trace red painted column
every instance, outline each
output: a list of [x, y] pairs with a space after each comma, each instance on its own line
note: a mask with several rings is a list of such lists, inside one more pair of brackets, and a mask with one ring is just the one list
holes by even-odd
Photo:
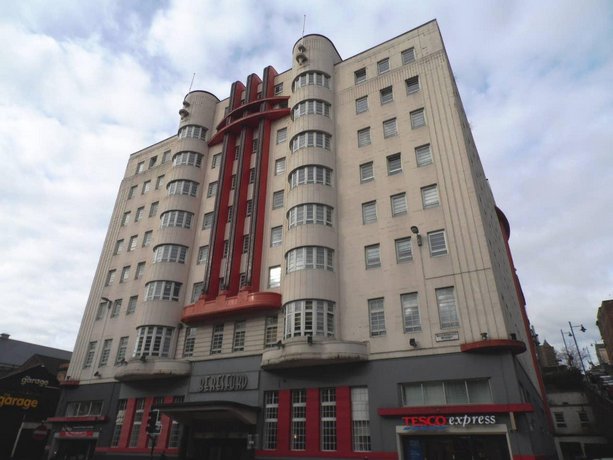
[[283, 452], [289, 452], [290, 444], [289, 439], [291, 427], [291, 395], [290, 390], [279, 390], [278, 417], [277, 446], [277, 450]]
[[337, 452], [340, 454], [346, 454], [352, 452], [351, 423], [351, 389], [347, 386], [344, 386], [336, 388], [336, 413], [337, 435]]
[[153, 397], [146, 397], [144, 407], [143, 418], [140, 427], [140, 431], [137, 444], [137, 447], [144, 448], [148, 447], [148, 440], [146, 428], [147, 423], [149, 415], [153, 401]]
[[127, 399], [126, 407], [123, 424], [121, 430], [119, 442], [117, 447], [124, 448], [128, 446], [128, 443], [134, 418], [135, 404], [136, 400], [133, 398]]
[[320, 403], [319, 388], [310, 388], [306, 390], [306, 451], [313, 454], [320, 451]]

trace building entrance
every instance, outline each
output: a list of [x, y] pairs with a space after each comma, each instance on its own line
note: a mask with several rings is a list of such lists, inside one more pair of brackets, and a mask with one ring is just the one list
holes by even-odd
[[57, 451], [54, 457], [51, 457], [55, 460], [92, 460], [96, 442], [95, 440], [59, 440], [57, 446]]
[[202, 460], [249, 460], [253, 458], [253, 450], [247, 450], [247, 440], [238, 438], [234, 439], [225, 438], [210, 438], [208, 439], [200, 439], [195, 441], [194, 450], [196, 454], [195, 458]]
[[502, 435], [429, 435], [427, 436], [404, 436], [402, 441], [404, 455], [403, 460], [510, 460], [509, 450], [506, 436]]

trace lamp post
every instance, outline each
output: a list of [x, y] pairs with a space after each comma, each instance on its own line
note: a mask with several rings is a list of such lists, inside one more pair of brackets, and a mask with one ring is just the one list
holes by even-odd
[[567, 359], [567, 363], [569, 367], [570, 367], [572, 359], [572, 356], [571, 356], [566, 343], [565, 336], [565, 335], [562, 329], [560, 331], [563, 341], [566, 353]]
[[582, 332], [586, 332], [586, 329], [582, 324], [578, 326], [576, 325], [572, 325], [570, 321], [569, 320], [569, 325], [571, 330], [571, 334], [573, 338], [578, 354], [578, 357], [580, 361], [581, 367], [585, 376], [586, 372], [581, 354], [581, 352], [578, 346], [578, 345], [574, 331], [574, 328], [578, 328]]

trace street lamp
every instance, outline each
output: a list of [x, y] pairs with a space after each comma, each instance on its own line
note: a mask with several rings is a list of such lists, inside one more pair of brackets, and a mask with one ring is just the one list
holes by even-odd
[[577, 343], [576, 337], [574, 332], [574, 328], [578, 328], [582, 333], [586, 332], [586, 329], [582, 324], [578, 326], [576, 325], [572, 325], [570, 321], [568, 323], [570, 327], [572, 336], [577, 350], [582, 370], [585, 376], [586, 372], [580, 350]]

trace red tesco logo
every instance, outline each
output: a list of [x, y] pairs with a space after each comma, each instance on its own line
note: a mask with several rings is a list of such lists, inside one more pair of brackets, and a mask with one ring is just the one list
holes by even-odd
[[447, 417], [441, 415], [433, 416], [424, 416], [404, 417], [402, 418], [405, 425], [410, 426], [443, 426], [448, 424], [448, 420]]

